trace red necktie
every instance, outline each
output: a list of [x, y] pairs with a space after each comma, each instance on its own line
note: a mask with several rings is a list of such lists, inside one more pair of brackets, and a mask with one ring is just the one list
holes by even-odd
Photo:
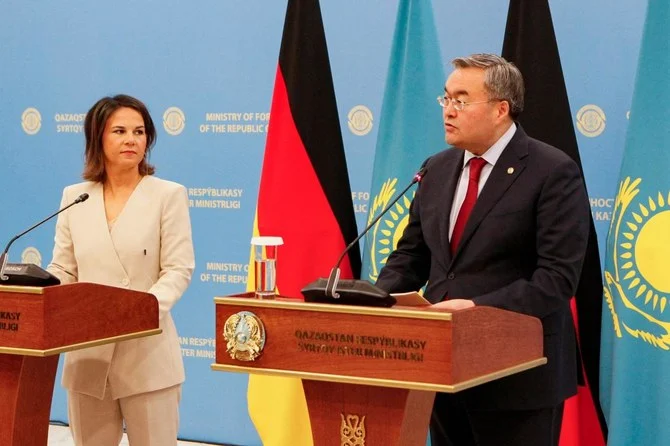
[[451, 254], [455, 253], [459, 243], [468, 219], [477, 199], [478, 194], [479, 180], [482, 169], [487, 162], [482, 158], [476, 157], [469, 160], [469, 180], [466, 195], [458, 214], [452, 234], [450, 242]]

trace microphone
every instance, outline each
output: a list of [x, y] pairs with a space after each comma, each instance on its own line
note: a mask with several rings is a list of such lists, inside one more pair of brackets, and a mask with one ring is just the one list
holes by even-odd
[[76, 204], [86, 201], [89, 197], [88, 193], [83, 193], [77, 197], [74, 201], [23, 232], [13, 237], [6, 246], [4, 251], [0, 256], [0, 285], [16, 285], [37, 286], [60, 285], [60, 280], [45, 270], [33, 264], [8, 264], [8, 251], [14, 241], [26, 234], [67, 209]]
[[347, 253], [380, 219], [413, 185], [420, 182], [427, 173], [427, 169], [424, 164], [414, 176], [412, 180], [368, 225], [343, 251], [332, 269], [328, 279], [320, 278], [306, 286], [301, 291], [307, 302], [338, 303], [352, 305], [391, 306], [396, 303], [395, 299], [385, 291], [365, 280], [348, 279], [340, 281], [340, 264]]

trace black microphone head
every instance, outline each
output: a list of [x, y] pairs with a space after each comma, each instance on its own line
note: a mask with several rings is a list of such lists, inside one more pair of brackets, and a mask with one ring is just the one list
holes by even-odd
[[424, 166], [420, 168], [420, 169], [415, 175], [413, 178], [413, 183], [420, 182], [423, 178], [425, 175], [427, 171], [427, 168]]
[[80, 203], [85, 201], [89, 198], [89, 194], [87, 193], [82, 193], [75, 201], [75, 203]]

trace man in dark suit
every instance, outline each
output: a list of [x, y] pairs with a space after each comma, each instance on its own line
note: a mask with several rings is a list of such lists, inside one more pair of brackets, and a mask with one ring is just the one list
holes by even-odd
[[455, 69], [446, 82], [444, 95], [437, 99], [442, 107], [447, 144], [454, 146], [426, 160], [427, 172], [412, 202], [409, 221], [401, 239], [380, 274], [377, 285], [390, 292], [402, 292], [420, 289], [427, 282], [425, 296], [437, 308], [455, 311], [479, 305], [491, 306], [534, 316], [542, 321], [544, 335], [544, 353], [548, 360], [546, 365], [452, 395], [437, 393], [431, 423], [432, 445], [469, 446], [553, 446], [558, 444], [564, 400], [576, 393], [577, 375], [575, 334], [569, 304], [578, 283], [589, 232], [589, 203], [578, 166], [560, 150], [527, 136], [515, 119], [523, 109], [524, 88], [521, 73], [514, 65], [495, 55], [478, 54], [452, 61]]

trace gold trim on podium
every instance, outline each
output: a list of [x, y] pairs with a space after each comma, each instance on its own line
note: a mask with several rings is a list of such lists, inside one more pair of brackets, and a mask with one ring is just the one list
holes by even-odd
[[214, 302], [221, 305], [293, 310], [317, 312], [322, 313], [332, 313], [379, 316], [402, 318], [410, 317], [416, 319], [452, 321], [452, 312], [442, 312], [433, 310], [429, 311], [416, 310], [409, 307], [401, 307], [387, 308], [360, 306], [341, 305], [310, 303], [296, 300], [292, 301], [288, 299], [270, 300], [263, 300], [246, 297], [215, 297]]
[[0, 285], [0, 293], [5, 292], [13, 293], [32, 294], [42, 295], [44, 288], [42, 287], [24, 286], [4, 285]]
[[239, 366], [215, 363], [210, 366], [212, 370], [219, 371], [290, 377], [310, 380], [387, 387], [400, 388], [425, 391], [431, 391], [447, 393], [454, 393], [536, 367], [547, 363], [547, 358], [541, 358], [485, 375], [453, 385], [443, 385], [409, 381], [381, 379], [319, 373]]
[[129, 334], [100, 339], [97, 340], [68, 345], [56, 348], [43, 350], [6, 347], [0, 347], [0, 354], [6, 354], [30, 356], [43, 357], [49, 356], [75, 350], [103, 345], [105, 344], [118, 342], [154, 335], [162, 333], [162, 329], [158, 328]]

